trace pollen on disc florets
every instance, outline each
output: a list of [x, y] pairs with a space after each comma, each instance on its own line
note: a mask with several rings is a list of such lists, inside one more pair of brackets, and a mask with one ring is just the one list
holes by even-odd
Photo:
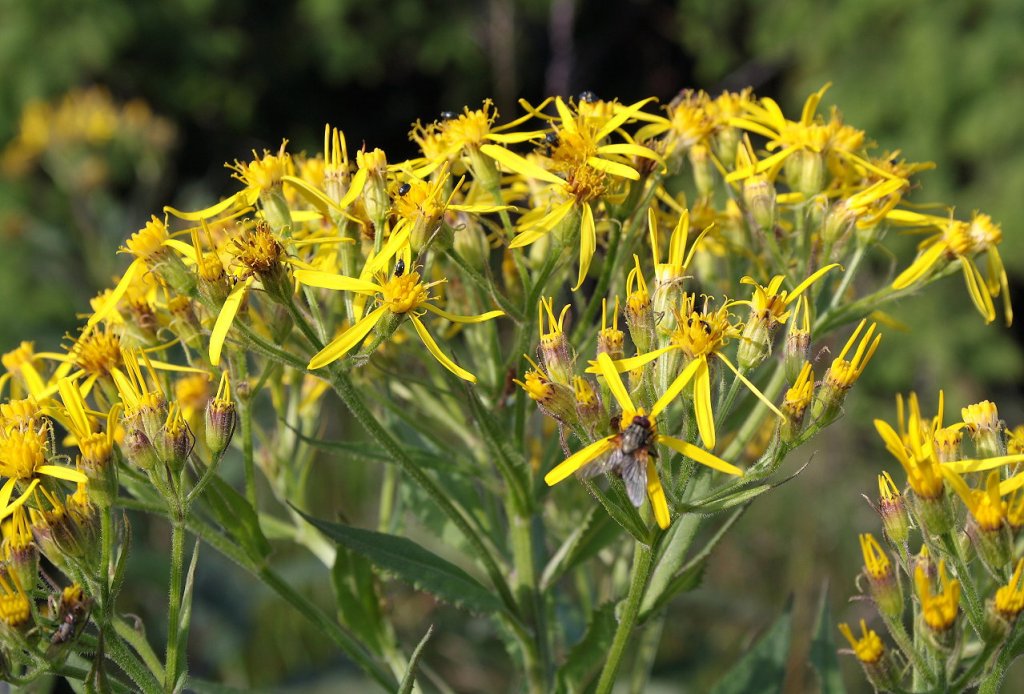
[[397, 277], [391, 277], [383, 286], [383, 301], [392, 313], [399, 314], [404, 314], [414, 310], [424, 303], [429, 300], [429, 288], [437, 283], [426, 284], [422, 283], [420, 274], [414, 271]]

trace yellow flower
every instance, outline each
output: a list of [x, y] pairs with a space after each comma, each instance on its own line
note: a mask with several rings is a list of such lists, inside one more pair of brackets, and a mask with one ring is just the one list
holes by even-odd
[[885, 651], [882, 640], [874, 630], [869, 630], [866, 625], [866, 621], [862, 619], [860, 623], [862, 635], [859, 639], [854, 636], [848, 624], [844, 623], [839, 625], [839, 629], [850, 644], [856, 658], [863, 663], [872, 664], [880, 661]]
[[[815, 167], [817, 176], [823, 175], [824, 158], [836, 158], [848, 166], [872, 172], [885, 178], [894, 177], [891, 173], [874, 165], [856, 153], [864, 146], [864, 133], [843, 124], [834, 109], [827, 123], [815, 114], [819, 104], [830, 84], [826, 85], [805, 100], [800, 120], [794, 121], [787, 119], [776, 102], [768, 97], [744, 103], [746, 114], [729, 121], [732, 125], [768, 138], [767, 149], [774, 154], [750, 166], [735, 170], [726, 176], [726, 182], [734, 182], [769, 171], [778, 171], [779, 167], [795, 157], [803, 159], [799, 164]], [[816, 165], [809, 163], [817, 159]]]
[[[898, 290], [908, 288], [954, 260], [959, 260], [969, 294], [976, 307], [988, 324], [997, 317], [992, 299], [1002, 294], [1006, 325], [1012, 324], [1012, 311], [1006, 271], [997, 248], [1002, 239], [1002, 230], [988, 215], [975, 212], [971, 222], [923, 214], [907, 210], [893, 210], [886, 215], [886, 221], [899, 225], [923, 229], [936, 229], [935, 233], [921, 242], [917, 259], [893, 281], [892, 288]], [[983, 275], [973, 257], [983, 252], [987, 254], [987, 274]]]
[[686, 248], [690, 219], [689, 211], [684, 208], [670, 236], [667, 263], [659, 263], [659, 250], [657, 213], [653, 207], [648, 209], [648, 223], [655, 276], [657, 283], [656, 293], [666, 287], [679, 282], [683, 279], [701, 240], [714, 228], [714, 224], [705, 227], [694, 240], [687, 253]]
[[958, 614], [959, 608], [960, 585], [959, 581], [950, 579], [947, 574], [944, 559], [939, 562], [939, 571], [941, 590], [933, 594], [930, 581], [923, 567], [918, 564], [914, 577], [916, 590], [921, 603], [921, 613], [926, 623], [933, 631], [944, 632], [952, 626]]
[[1012, 620], [1024, 609], [1024, 582], [1021, 577], [1024, 573], [1024, 559], [1020, 559], [1017, 564], [1011, 578], [1006, 585], [1002, 586], [996, 591], [995, 600], [996, 610], [1006, 618]]
[[[738, 328], [730, 322], [729, 303], [713, 311], [707, 308], [707, 296], [703, 310], [696, 309], [696, 294], [689, 293], [684, 295], [679, 309], [672, 308], [676, 315], [677, 326], [672, 332], [669, 345], [635, 357], [619, 360], [613, 363], [617, 372], [631, 371], [647, 364], [671, 351], [681, 351], [688, 360], [687, 365], [666, 392], [677, 395], [693, 380], [693, 396], [695, 413], [699, 432], [704, 445], [710, 450], [717, 444], [711, 400], [711, 382], [709, 360], [713, 356], [726, 365], [745, 386], [781, 419], [786, 420], [785, 415], [751, 382], [743, 375], [721, 351], [729, 340], [740, 335]], [[592, 361], [587, 373], [599, 373], [597, 366]]]
[[10, 627], [18, 627], [28, 621], [31, 615], [31, 604], [20, 581], [15, 572], [6, 571], [9, 581], [0, 573], [0, 616], [0, 621]]
[[[45, 421], [36, 427], [9, 430], [0, 435], [0, 476], [8, 478], [0, 489], [0, 519], [4, 518], [24, 503], [35, 488], [41, 481], [40, 475], [76, 482], [84, 482], [88, 479], [82, 472], [49, 463], [49, 449], [50, 425]], [[20, 496], [12, 502], [11, 498], [18, 485], [25, 487]]]
[[942, 400], [940, 395], [939, 415], [933, 420], [926, 421], [922, 419], [916, 393], [911, 393], [909, 399], [909, 419], [904, 422], [902, 397], [898, 397], [898, 425], [900, 429], [899, 434], [887, 423], [879, 419], [874, 420], [876, 429], [886, 445], [887, 450], [900, 462], [906, 472], [909, 484], [916, 495], [923, 499], [939, 499], [944, 491], [942, 470], [934, 447], [934, 432], [941, 428], [941, 420]]
[[[618, 432], [590, 444], [571, 456], [547, 473], [544, 480], [551, 487], [606, 454], [611, 454], [604, 462], [591, 470], [592, 475], [602, 472], [615, 472], [632, 478], [626, 481], [630, 499], [638, 507], [643, 500], [635, 492], [645, 486], [657, 524], [663, 529], [668, 527], [671, 521], [665, 496], [650, 449], [654, 444], [660, 443], [712, 469], [738, 476], [743, 474], [741, 470], [693, 444], [680, 439], [656, 433], [655, 419], [676, 396], [681, 388], [678, 378], [652, 407], [649, 414], [635, 407], [611, 359], [604, 353], [598, 355], [596, 366], [622, 411]], [[643, 439], [638, 443], [630, 440], [637, 430], [630, 427], [638, 427]]]
[[377, 283], [337, 274], [308, 270], [299, 270], [294, 274], [300, 283], [310, 286], [343, 291], [349, 291], [368, 297], [377, 296], [380, 305], [370, 312], [333, 340], [310, 360], [307, 368], [312, 370], [321, 368], [343, 357], [364, 339], [379, 322], [408, 317], [418, 335], [431, 354], [447, 369], [464, 380], [476, 382], [475, 376], [457, 365], [442, 352], [419, 317], [418, 309], [422, 308], [450, 321], [461, 323], [478, 323], [504, 315], [503, 311], [497, 310], [474, 316], [462, 316], [451, 314], [431, 304], [430, 288], [446, 280], [424, 284], [418, 272], [396, 273], [388, 279], [379, 275]]
[[950, 484], [963, 501], [965, 505], [981, 530], [991, 532], [997, 531], [1002, 528], [1006, 515], [1007, 505], [1002, 499], [999, 488], [1000, 476], [998, 471], [992, 470], [987, 477], [984, 489], [973, 489], [967, 485], [961, 476], [947, 468], [943, 468], [946, 473], [946, 477]]

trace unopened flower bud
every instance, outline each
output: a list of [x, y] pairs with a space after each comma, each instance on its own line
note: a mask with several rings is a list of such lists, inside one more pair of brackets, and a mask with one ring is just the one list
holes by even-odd
[[697, 143], [690, 148], [688, 155], [699, 196], [708, 196], [714, 192], [716, 180], [716, 172], [712, 163], [708, 146], [702, 143]]
[[488, 265], [490, 254], [490, 246], [483, 228], [476, 217], [460, 214], [454, 235], [453, 248], [463, 260], [476, 270], [483, 271]]
[[780, 435], [784, 443], [792, 443], [802, 431], [806, 411], [810, 404], [812, 399], [814, 383], [814, 376], [810, 362], [805, 362], [791, 388], [786, 392], [781, 409], [785, 417], [781, 424]]
[[881, 546], [870, 533], [860, 534], [860, 543], [864, 560], [864, 573], [868, 581], [870, 595], [876, 604], [881, 614], [891, 619], [900, 619], [904, 608], [903, 595], [897, 574], [893, 570], [891, 562]]
[[862, 634], [860, 638], [855, 637], [848, 624], [840, 624], [839, 629], [850, 644], [852, 649], [852, 653], [860, 663], [868, 680], [877, 691], [890, 691], [898, 687], [900, 682], [899, 670], [894, 665], [881, 639], [875, 631], [867, 628], [866, 621], [861, 619], [860, 625]]
[[606, 420], [606, 414], [599, 393], [594, 387], [590, 380], [582, 377], [576, 376], [573, 381], [576, 401], [576, 409], [581, 425], [592, 435], [599, 431], [603, 420]]
[[[358, 168], [366, 171], [367, 175], [362, 194], [363, 203], [369, 218], [376, 225], [381, 221], [385, 219], [391, 207], [391, 200], [387, 190], [386, 176], [387, 166], [387, 159], [383, 150], [378, 148], [371, 151], [360, 150], [356, 156]], [[375, 229], [375, 233], [382, 233], [383, 229]]]
[[754, 175], [744, 180], [742, 186], [742, 194], [744, 205], [755, 227], [765, 234], [774, 234], [776, 222], [776, 191], [771, 182], [764, 175]]
[[228, 447], [232, 438], [236, 424], [236, 409], [231, 397], [230, 383], [226, 370], [222, 375], [216, 396], [208, 403], [205, 414], [205, 441], [213, 459], [218, 459]]
[[815, 152], [808, 149], [802, 149], [795, 152], [786, 159], [784, 168], [787, 181], [792, 189], [802, 193], [808, 200], [822, 191], [825, 180], [825, 169], [823, 155], [819, 152]]
[[627, 295], [624, 313], [631, 338], [638, 353], [645, 353], [651, 350], [655, 339], [655, 317], [647, 284], [642, 273], [638, 256], [633, 254], [635, 265], [627, 277]]
[[514, 380], [540, 408], [544, 413], [560, 422], [573, 424], [577, 419], [576, 400], [574, 390], [565, 384], [553, 381], [544, 373], [540, 367], [527, 357], [533, 367], [524, 374], [524, 381]]
[[885, 534], [888, 539], [893, 545], [900, 546], [904, 545], [909, 537], [910, 523], [906, 506], [903, 497], [888, 471], [883, 473], [878, 476], [879, 490], [879, 497], [877, 509], [881, 517]]
[[193, 446], [193, 439], [187, 425], [182, 418], [180, 409], [176, 403], [171, 407], [166, 421], [156, 442], [157, 451], [163, 462], [175, 473], [180, 472]]
[[[539, 352], [541, 361], [549, 378], [554, 382], [567, 386], [571, 392], [571, 384], [574, 371], [575, 353], [564, 332], [564, 321], [570, 307], [566, 305], [561, 311], [556, 321], [554, 317], [552, 299], [542, 299], [539, 306], [540, 318], [539, 323], [540, 337]], [[544, 332], [544, 317], [546, 311], [548, 321], [548, 331]]]
[[618, 297], [616, 297], [613, 315], [612, 325], [608, 326], [607, 315], [607, 300], [602, 298], [602, 327], [597, 336], [597, 354], [605, 353], [614, 361], [624, 358], [624, 332], [618, 329], [618, 320], [619, 306]]
[[987, 400], [962, 408], [962, 418], [974, 444], [976, 453], [978, 458], [998, 457], [1006, 454], [1005, 442], [1003, 436], [1004, 425], [999, 418], [997, 406], [993, 403]]
[[128, 461], [140, 469], [147, 471], [154, 469], [160, 462], [160, 457], [148, 436], [140, 428], [134, 428], [127, 432], [122, 443], [122, 448]]

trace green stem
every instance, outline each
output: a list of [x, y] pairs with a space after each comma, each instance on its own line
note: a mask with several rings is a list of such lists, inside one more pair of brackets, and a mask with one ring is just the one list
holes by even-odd
[[169, 694], [175, 691], [179, 672], [184, 663], [179, 646], [180, 611], [182, 602], [184, 549], [186, 534], [183, 515], [176, 509], [172, 525], [172, 535], [170, 569], [170, 584], [167, 638], [164, 685], [165, 691]]
[[[258, 508], [256, 490], [254, 462], [251, 395], [246, 388], [246, 392], [236, 392], [236, 399], [241, 428], [241, 439], [243, 451], [243, 458], [246, 498], [254, 509]], [[245, 353], [239, 353], [235, 362], [237, 366], [236, 385], [244, 383], [248, 386], [248, 368], [247, 357]]]
[[516, 605], [503, 574], [497, 562], [461, 510], [456, 507], [438, 484], [410, 458], [404, 447], [383, 428], [367, 407], [360, 394], [347, 375], [331, 364], [329, 371], [331, 384], [354, 417], [371, 436], [431, 498], [453, 522], [474, 549], [504, 603], [512, 613], [516, 615]]
[[636, 623], [642, 598], [647, 584], [652, 564], [652, 550], [648, 545], [636, 542], [632, 571], [632, 580], [614, 637], [597, 685], [596, 694], [608, 694], [612, 691], [619, 665]]
[[924, 660], [920, 653], [914, 646], [902, 623], [899, 619], [892, 619], [883, 614], [883, 619], [891, 636], [898, 646], [913, 664], [915, 678], [920, 674], [924, 676], [930, 684], [937, 681], [937, 676]]
[[549, 690], [548, 675], [550, 655], [543, 600], [537, 589], [537, 568], [535, 560], [532, 532], [532, 518], [526, 515], [514, 514], [511, 519], [511, 540], [516, 571], [516, 593], [520, 607], [530, 611], [532, 618], [533, 634], [536, 650], [525, 654], [527, 675], [530, 692], [545, 692]]
[[858, 244], [856, 248], [853, 256], [845, 273], [843, 273], [842, 278], [829, 304], [828, 310], [833, 310], [839, 305], [857, 272], [862, 261], [865, 255], [866, 246]]
[[945, 533], [940, 536], [943, 546], [953, 563], [966, 603], [966, 612], [969, 620], [976, 633], [981, 637], [983, 633], [984, 618], [983, 605], [978, 595], [970, 574], [960, 552], [958, 545], [951, 533]]

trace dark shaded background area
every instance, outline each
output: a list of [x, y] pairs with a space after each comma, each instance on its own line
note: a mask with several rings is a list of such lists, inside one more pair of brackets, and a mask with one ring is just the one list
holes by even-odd
[[[393, 162], [414, 154], [407, 137], [410, 123], [492, 97], [505, 118], [517, 115], [516, 99], [590, 91], [627, 102], [654, 94], [665, 102], [682, 88], [731, 89], [753, 86], [795, 117], [806, 95], [830, 80], [834, 85], [824, 98], [886, 149], [901, 148], [907, 159], [937, 161], [917, 198], [957, 203], [961, 216], [982, 208], [1004, 225], [1004, 254], [1019, 308], [1024, 270], [1020, 194], [1024, 187], [1024, 4], [1011, 0], [964, 3], [957, 0], [847, 0], [828, 4], [804, 0], [636, 0], [618, 3], [566, 0], [434, 1], [304, 0], [256, 5], [238, 0], [94, 0], [87, 2], [0, 0], [0, 143], [15, 136], [22, 107], [32, 99], [54, 99], [75, 86], [104, 84], [117, 99], [141, 98], [177, 128], [176, 142], [156, 177], [139, 187], [128, 175], [74, 198], [46, 167], [0, 184], [0, 352], [28, 338], [49, 350], [75, 325], [74, 314], [127, 263], [111, 252], [165, 203], [207, 202], [234, 188], [222, 164], [289, 139], [292, 150], [321, 148], [324, 122], [344, 129], [352, 146], [382, 147]], [[893, 392], [917, 388], [931, 408], [942, 385], [953, 408], [985, 398], [995, 399], [1010, 425], [1023, 421], [1019, 398], [1021, 328], [984, 327], [957, 278], [893, 309], [909, 332], [889, 331], [834, 440], [822, 442], [809, 471], [753, 508], [713, 563], [701, 589], [677, 602], [678, 618], [670, 618], [655, 675], [668, 691], [704, 691], [778, 614], [794, 593], [799, 638], [787, 686], [794, 693], [814, 688], [802, 660], [813, 607], [827, 582], [834, 615], [849, 620], [861, 615], [844, 605], [859, 567], [856, 533], [880, 528], [859, 494], [875, 489], [875, 474], [892, 464], [873, 438], [872, 416], [894, 417]], [[262, 594], [238, 594], [241, 580], [208, 553], [198, 581], [193, 664], [199, 675], [240, 683], [286, 683], [304, 691], [332, 691], [350, 671], [293, 616]], [[439, 626], [430, 661], [462, 691], [498, 691], [509, 683], [500, 644], [485, 625], [395, 586], [392, 596], [402, 638], [413, 645], [430, 621]], [[162, 604], [161, 533], [155, 529], [130, 584], [138, 586], [125, 608], [158, 620]], [[296, 555], [291, 576], [300, 582], [311, 560]], [[852, 667], [846, 680], [854, 692], [866, 686]], [[366, 502], [355, 492], [340, 491], [349, 508]], [[326, 477], [324, 483], [356, 488], [350, 481]]]

